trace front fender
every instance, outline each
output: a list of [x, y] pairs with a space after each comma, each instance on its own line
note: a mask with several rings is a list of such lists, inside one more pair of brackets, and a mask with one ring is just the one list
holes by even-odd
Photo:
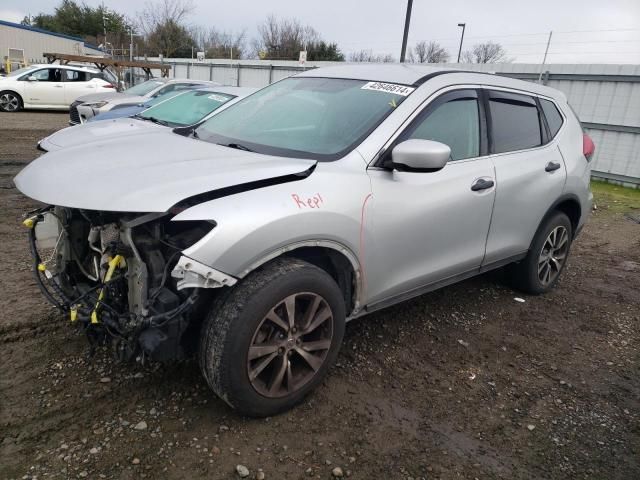
[[358, 172], [334, 174], [327, 168], [324, 173], [319, 169], [306, 180], [281, 184], [244, 192], [213, 200], [192, 207], [174, 217], [172, 221], [203, 220], [214, 220], [217, 226], [198, 242], [183, 252], [188, 257], [235, 277], [242, 278], [262, 263], [288, 250], [302, 246], [318, 245], [341, 250], [354, 263], [354, 268], [359, 271], [358, 259], [361, 237], [361, 212], [363, 201], [370, 193], [370, 185], [366, 172]]

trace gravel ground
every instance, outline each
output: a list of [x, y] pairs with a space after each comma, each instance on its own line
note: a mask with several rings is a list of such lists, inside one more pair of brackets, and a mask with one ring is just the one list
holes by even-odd
[[34, 143], [49, 131], [66, 126], [67, 115], [52, 113], [23, 113], [14, 115], [0, 114], [0, 272], [0, 478], [219, 479], [247, 478], [288, 479], [348, 477], [358, 479], [568, 479], [640, 479], [640, 381], [639, 376], [640, 226], [624, 215], [640, 202], [608, 194], [597, 197], [599, 207], [575, 244], [568, 266], [556, 290], [542, 297], [525, 296], [510, 289], [498, 273], [481, 276], [350, 323], [338, 362], [326, 381], [303, 405], [281, 416], [260, 420], [240, 418], [208, 390], [194, 361], [168, 365], [117, 364], [105, 350], [88, 362], [86, 340], [44, 302], [30, 275], [25, 236], [19, 225], [20, 215], [34, 204], [12, 188], [11, 177], [35, 156]]

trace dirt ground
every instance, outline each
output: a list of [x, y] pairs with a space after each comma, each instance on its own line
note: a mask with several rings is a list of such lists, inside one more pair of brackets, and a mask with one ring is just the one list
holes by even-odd
[[260, 420], [239, 417], [209, 391], [194, 361], [167, 366], [115, 363], [105, 350], [88, 362], [86, 340], [45, 303], [30, 275], [25, 233], [19, 223], [21, 214], [33, 204], [12, 187], [11, 178], [36, 155], [35, 142], [49, 131], [65, 126], [67, 115], [56, 113], [0, 114], [0, 478], [237, 479], [236, 465], [245, 465], [253, 478], [279, 479], [330, 478], [336, 466], [353, 479], [627, 479], [640, 478], [640, 226], [624, 214], [640, 206], [640, 196], [608, 187], [597, 188], [598, 209], [573, 247], [572, 256], [557, 288], [546, 296], [528, 297], [509, 289], [498, 274], [481, 276], [350, 323], [339, 359], [326, 381], [303, 405], [281, 416]]

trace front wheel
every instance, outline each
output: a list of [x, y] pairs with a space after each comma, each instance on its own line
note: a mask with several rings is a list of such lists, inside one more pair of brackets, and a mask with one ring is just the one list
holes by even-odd
[[572, 225], [567, 215], [561, 212], [556, 212], [545, 220], [536, 233], [527, 257], [519, 263], [514, 265], [512, 271], [512, 278], [516, 287], [527, 293], [536, 294], [546, 293], [555, 286], [566, 263], [569, 253], [573, 236]]
[[17, 94], [13, 92], [8, 91], [0, 92], [0, 110], [6, 112], [15, 112], [19, 111], [22, 107], [22, 101], [21, 97]]
[[343, 338], [345, 322], [345, 306], [342, 294], [337, 284], [326, 272], [315, 266], [301, 260], [284, 258], [276, 260], [245, 278], [228, 293], [211, 312], [203, 327], [200, 349], [200, 365], [206, 380], [217, 395], [241, 413], [250, 416], [270, 416], [289, 409], [298, 403], [321, 382], [337, 355]]

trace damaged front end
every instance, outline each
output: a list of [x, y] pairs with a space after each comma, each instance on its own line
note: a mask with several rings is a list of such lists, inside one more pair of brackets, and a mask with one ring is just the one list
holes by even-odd
[[183, 358], [193, 352], [202, 316], [202, 307], [212, 288], [234, 285], [236, 279], [183, 256], [181, 252], [201, 239], [215, 227], [215, 222], [200, 221], [171, 222], [170, 215], [159, 213], [141, 214], [85, 210], [51, 206], [31, 212], [23, 224], [29, 228], [29, 240], [38, 286], [49, 301], [68, 315], [71, 321], [84, 329], [93, 349], [96, 345], [111, 343], [118, 359], [129, 359], [166, 361]]

